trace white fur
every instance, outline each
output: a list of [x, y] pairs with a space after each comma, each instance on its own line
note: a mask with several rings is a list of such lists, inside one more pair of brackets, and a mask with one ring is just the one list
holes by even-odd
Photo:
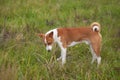
[[90, 41], [88, 40], [83, 40], [82, 43], [86, 43], [88, 46], [90, 43]]
[[56, 28], [55, 30], [54, 28], [53, 33], [54, 42], [57, 42], [58, 40], [58, 33]]
[[62, 60], [62, 64], [63, 66], [66, 62], [66, 53], [67, 49], [65, 48], [61, 48], [61, 54]]
[[57, 61], [61, 60], [62, 59], [61, 55], [58, 59], [57, 57]]
[[72, 43], [67, 46], [70, 47], [80, 43], [81, 42], [77, 42], [73, 41]]
[[48, 31], [45, 35], [45, 36], [49, 34], [50, 34], [50, 33], [55, 31], [55, 29]]
[[77, 42], [74, 41], [70, 44], [67, 46], [69, 47], [73, 46], [77, 44], [84, 43], [89, 44], [89, 41], [85, 40]]
[[98, 32], [99, 31], [99, 27], [98, 26], [94, 26], [93, 29], [94, 32], [96, 28]]
[[97, 61], [98, 65], [98, 67], [101, 62], [101, 57], [99, 57], [101, 56], [97, 57]]
[[49, 49], [51, 52], [52, 48], [52, 45], [47, 45], [46, 48], [47, 52]]
[[95, 61], [97, 57], [92, 47], [92, 45], [90, 45], [91, 52], [92, 56], [92, 59], [91, 64]]
[[45, 36], [51, 33], [52, 31], [53, 33], [53, 37], [55, 43], [58, 39], [57, 35], [58, 36], [57, 28], [52, 30], [51, 30], [46, 33]]

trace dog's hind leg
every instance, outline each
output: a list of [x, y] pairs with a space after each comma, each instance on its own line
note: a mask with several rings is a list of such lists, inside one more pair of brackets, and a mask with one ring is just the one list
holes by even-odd
[[92, 45], [90, 45], [91, 55], [92, 53], [92, 59], [91, 64], [95, 63], [94, 62], [97, 58], [97, 57], [92, 47]]
[[91, 50], [93, 57], [93, 59], [91, 63], [92, 63], [96, 60], [94, 59], [97, 59], [97, 62], [98, 66], [99, 66], [101, 62], [100, 51], [100, 44], [98, 42], [97, 44], [95, 43], [91, 45]]

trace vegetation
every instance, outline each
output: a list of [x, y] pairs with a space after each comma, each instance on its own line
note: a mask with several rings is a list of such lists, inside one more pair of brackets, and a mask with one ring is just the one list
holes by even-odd
[[[0, 80], [119, 80], [120, 78], [120, 5], [120, 1], [118, 0], [0, 0]], [[44, 45], [41, 40], [38, 36], [37, 33], [43, 32], [44, 33], [51, 29], [61, 27], [75, 27], [91, 25], [90, 24], [95, 21], [100, 22], [102, 29], [101, 33], [103, 38], [102, 45], [101, 54], [102, 60], [101, 64], [98, 69], [96, 64], [97, 63], [95, 63], [91, 65], [90, 63], [92, 59], [91, 54], [89, 48], [90, 47], [85, 44], [83, 44], [77, 45], [68, 49], [67, 53], [67, 62], [65, 66], [63, 67], [61, 66], [61, 62], [57, 62], [56, 59], [60, 54], [60, 51], [56, 44], [55, 45], [52, 51], [53, 52], [48, 53], [45, 49]]]

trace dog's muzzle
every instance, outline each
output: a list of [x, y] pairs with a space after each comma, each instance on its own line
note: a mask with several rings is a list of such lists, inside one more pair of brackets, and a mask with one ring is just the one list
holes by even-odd
[[52, 49], [52, 46], [51, 45], [47, 45], [46, 48], [46, 49], [49, 53]]

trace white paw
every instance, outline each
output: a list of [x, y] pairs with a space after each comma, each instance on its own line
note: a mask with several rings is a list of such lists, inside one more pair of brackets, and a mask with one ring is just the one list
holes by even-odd
[[57, 61], [61, 60], [61, 57], [60, 57], [56, 59], [58, 60]]

